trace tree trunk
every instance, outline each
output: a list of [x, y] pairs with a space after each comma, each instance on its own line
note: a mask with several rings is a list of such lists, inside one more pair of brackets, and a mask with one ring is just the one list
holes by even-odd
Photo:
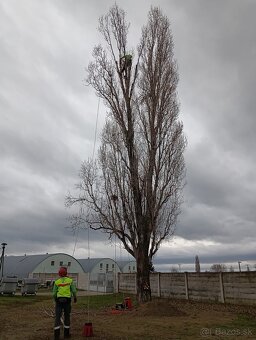
[[151, 300], [150, 278], [148, 251], [143, 249], [139, 249], [136, 255], [137, 267], [137, 283], [136, 281], [137, 287], [137, 296], [138, 302], [146, 302]]

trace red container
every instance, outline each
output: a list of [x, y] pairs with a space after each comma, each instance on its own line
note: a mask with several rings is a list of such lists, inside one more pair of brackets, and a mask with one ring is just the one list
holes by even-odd
[[89, 322], [84, 324], [83, 333], [82, 335], [85, 337], [93, 337], [93, 331], [92, 324], [93, 323]]
[[126, 297], [128, 298], [125, 298], [125, 306], [127, 309], [131, 309], [132, 307], [132, 302], [130, 297]]

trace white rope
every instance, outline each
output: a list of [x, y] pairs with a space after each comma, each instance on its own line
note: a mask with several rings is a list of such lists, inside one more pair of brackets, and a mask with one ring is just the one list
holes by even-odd
[[[99, 113], [100, 105], [100, 99], [99, 97], [97, 108], [96, 122], [95, 127], [94, 140], [93, 145], [93, 149], [92, 158], [94, 162], [95, 151], [96, 145], [97, 134], [98, 124]], [[72, 256], [74, 257], [75, 252], [78, 240], [79, 228], [80, 227], [77, 227], [74, 237], [75, 237], [75, 241], [74, 245], [73, 252]], [[88, 230], [88, 249], [89, 247], [89, 228]], [[90, 252], [89, 250], [88, 258], [90, 258]]]
[[[90, 274], [88, 270], [88, 277], [87, 290], [88, 294], [87, 299], [87, 322], [89, 322], [90, 312], [90, 299], [89, 295], [90, 287]], [[88, 224], [88, 269], [90, 268], [89, 263], [90, 265], [90, 238], [89, 240], [90, 233], [90, 227]]]
[[100, 97], [98, 101], [97, 114], [96, 121], [95, 132], [94, 139], [93, 152], [92, 159], [94, 160], [95, 151], [96, 141], [97, 136], [98, 122], [99, 113], [100, 101]]
[[74, 236], [75, 240], [72, 256], [74, 257], [76, 247], [78, 239], [79, 228], [78, 227], [75, 229]]
[[[100, 105], [100, 97], [98, 101], [97, 112], [96, 121], [94, 139], [93, 148], [92, 161], [94, 161], [95, 151], [97, 134], [98, 126], [99, 111]], [[87, 317], [89, 323], [90, 311], [90, 298], [89, 294], [90, 286], [90, 274], [88, 271], [88, 285], [87, 289], [88, 293], [87, 304]], [[87, 245], [88, 253], [88, 268], [90, 268], [89, 263], [90, 265], [90, 225], [88, 225], [88, 247]]]
[[114, 250], [115, 257], [114, 272], [114, 278], [113, 276], [114, 282], [114, 294], [116, 294], [116, 287], [117, 279], [116, 274], [117, 276], [116, 268], [117, 270], [116, 266], [117, 268], [116, 255], [116, 233], [115, 235], [115, 252]]
[[[100, 99], [99, 97], [97, 108], [97, 112], [95, 129], [93, 146], [92, 159], [94, 161], [95, 152], [97, 135], [98, 126], [98, 122], [100, 105]], [[88, 321], [89, 323], [90, 309], [89, 293], [90, 287], [90, 274], [88, 271], [88, 278], [87, 289], [88, 293], [87, 306], [87, 311]], [[88, 246], [87, 244], [88, 252], [88, 267], [89, 269], [90, 257], [90, 226], [88, 226]], [[79, 227], [77, 227], [74, 237], [75, 237], [75, 241], [73, 251], [73, 255], [71, 256], [74, 256], [77, 244], [79, 231]]]

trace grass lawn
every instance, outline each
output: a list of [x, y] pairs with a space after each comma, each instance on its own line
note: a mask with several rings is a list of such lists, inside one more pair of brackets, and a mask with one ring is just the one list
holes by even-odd
[[[92, 322], [94, 335], [94, 339], [114, 340], [121, 339], [128, 340], [143, 339], [147, 340], [160, 339], [189, 339], [193, 340], [200, 339], [220, 339], [224, 340], [245, 339], [256, 339], [256, 306], [243, 306], [197, 302], [190, 302], [182, 300], [164, 299], [154, 299], [149, 303], [138, 306], [134, 297], [132, 297], [133, 308], [116, 314], [115, 305], [123, 300], [126, 295], [120, 294], [119, 295], [79, 296], [77, 304], [72, 304], [71, 331], [73, 339], [85, 339], [82, 335], [85, 322]], [[15, 296], [11, 297], [0, 296], [0, 340], [45, 340], [53, 338], [54, 309], [53, 301], [49, 295], [42, 294], [37, 296]]]

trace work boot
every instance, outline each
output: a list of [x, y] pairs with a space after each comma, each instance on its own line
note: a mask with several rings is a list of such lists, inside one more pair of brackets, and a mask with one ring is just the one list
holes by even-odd
[[54, 331], [54, 340], [59, 340], [60, 338], [60, 328], [56, 329]]
[[70, 338], [71, 337], [70, 333], [70, 329], [68, 328], [64, 328], [64, 338]]

